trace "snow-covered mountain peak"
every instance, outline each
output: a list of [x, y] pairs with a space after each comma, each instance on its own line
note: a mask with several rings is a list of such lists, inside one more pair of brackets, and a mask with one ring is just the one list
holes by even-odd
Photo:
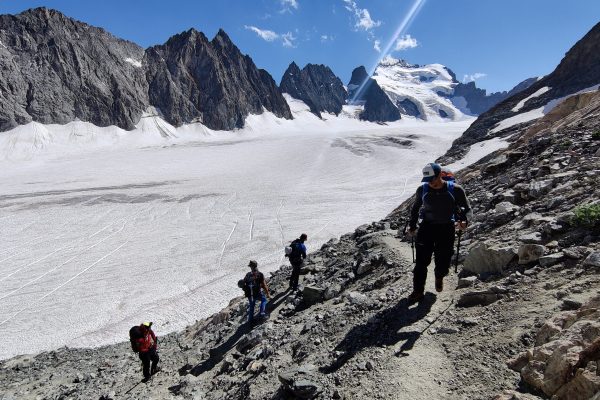
[[454, 87], [457, 83], [447, 68], [440, 64], [416, 65], [389, 56], [382, 59], [375, 70], [373, 77], [394, 103], [400, 109], [401, 113], [427, 120], [433, 119], [446, 118], [454, 120], [463, 118], [463, 113], [446, 97], [452, 95]]
[[378, 67], [391, 67], [398, 66], [408, 68], [415, 67], [419, 67], [419, 65], [415, 64], [411, 64], [406, 61], [407, 60], [402, 59], [398, 59], [389, 55], [387, 56], [386, 56], [379, 62]]

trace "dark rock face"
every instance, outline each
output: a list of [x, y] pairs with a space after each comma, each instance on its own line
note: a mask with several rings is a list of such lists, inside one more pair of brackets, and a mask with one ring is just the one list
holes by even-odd
[[356, 93], [356, 91], [369, 77], [369, 76], [364, 66], [361, 66], [356, 68], [352, 71], [352, 75], [348, 85], [348, 95], [349, 99], [353, 99]]
[[116, 38], [102, 29], [89, 26], [66, 17], [59, 12], [42, 8], [36, 8], [17, 15], [0, 15], [0, 130], [7, 130], [34, 120], [43, 123], [65, 123], [78, 119], [91, 122], [99, 126], [116, 125], [130, 130], [139, 119], [148, 102], [147, 85], [141, 63], [144, 53], [142, 48], [130, 42]]
[[330, 68], [324, 65], [307, 64], [301, 71], [293, 61], [284, 74], [281, 81], [280, 88], [282, 92], [290, 94], [294, 98], [304, 101], [310, 108], [311, 112], [320, 117], [322, 112], [326, 112], [333, 113], [337, 115], [341, 112], [343, 104], [345, 103], [347, 93], [340, 79], [332, 72]]
[[537, 81], [537, 78], [530, 78], [521, 82], [509, 91], [495, 92], [488, 95], [485, 89], [477, 88], [475, 82], [462, 83], [458, 83], [454, 89], [453, 97], [463, 97], [466, 101], [467, 107], [472, 114], [478, 115], [485, 112], [500, 102], [513, 95], [527, 88]]
[[149, 104], [160, 108], [166, 120], [175, 126], [198, 120], [213, 129], [231, 129], [243, 127], [245, 116], [262, 113], [264, 108], [280, 117], [292, 119], [289, 107], [272, 78], [266, 71], [257, 68], [249, 56], [244, 56], [222, 30], [210, 42], [204, 35], [193, 30], [174, 36], [164, 45], [145, 50], [133, 43], [116, 38], [103, 30], [71, 19], [56, 11], [39, 7], [16, 15], [0, 15], [0, 132], [33, 121], [62, 124], [78, 119], [100, 126], [114, 125], [132, 130]]
[[369, 78], [365, 68], [362, 66], [353, 70], [352, 76], [348, 86], [349, 92], [349, 98], [354, 102], [360, 102], [364, 103], [364, 110], [360, 115], [360, 119], [375, 122], [387, 122], [399, 120], [401, 118], [400, 111], [394, 104], [383, 90], [374, 79]]
[[147, 77], [149, 84], [149, 101], [162, 111], [167, 121], [177, 126], [188, 122], [199, 121], [212, 129], [228, 130], [243, 127], [245, 116], [263, 113], [263, 107], [280, 117], [292, 119], [291, 111], [272, 78], [266, 71], [257, 68], [249, 56], [244, 56], [231, 41], [224, 31], [220, 30], [213, 40], [209, 41], [201, 32], [192, 29], [186, 32], [174, 36], [163, 45], [152, 47], [146, 50]]
[[408, 99], [404, 99], [404, 100], [397, 102], [397, 106], [401, 113], [404, 114], [415, 117], [420, 117], [421, 115], [420, 111], [415, 103]]
[[[488, 139], [494, 136], [488, 134], [491, 128], [501, 121], [516, 115], [544, 106], [553, 99], [560, 98], [600, 83], [600, 23], [598, 23], [580, 40], [570, 49], [557, 67], [552, 73], [537, 81], [526, 89], [508, 98], [495, 106], [480, 116], [459, 139], [455, 140], [451, 148], [444, 157], [444, 163], [461, 156], [466, 152], [469, 146], [483, 139]], [[539, 96], [530, 99], [517, 111], [512, 111], [520, 101], [525, 99], [544, 87], [549, 87], [548, 91]], [[502, 131], [495, 134], [498, 136], [503, 135]]]

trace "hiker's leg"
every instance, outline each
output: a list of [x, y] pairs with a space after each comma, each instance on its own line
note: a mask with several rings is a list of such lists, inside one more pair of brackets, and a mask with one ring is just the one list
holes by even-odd
[[139, 358], [141, 359], [143, 366], [143, 375], [146, 379], [150, 377], [150, 356], [149, 352], [140, 352], [139, 354]]
[[438, 225], [435, 234], [435, 246], [434, 250], [435, 258], [435, 271], [434, 271], [436, 278], [442, 278], [448, 275], [454, 249], [455, 228], [453, 222], [451, 224]]
[[261, 293], [261, 301], [259, 309], [260, 316], [263, 317], [265, 316], [266, 305], [267, 303], [267, 299], [264, 293]]
[[156, 373], [157, 369], [157, 366], [159, 361], [159, 357], [157, 352], [156, 349], [152, 348], [149, 352], [150, 354], [150, 358], [152, 362], [151, 370], [151, 374], [152, 374]]
[[300, 273], [300, 265], [298, 264], [292, 264], [292, 270], [290, 280], [290, 289], [295, 290], [298, 288], [299, 277]]
[[415, 242], [416, 252], [416, 260], [415, 267], [413, 271], [413, 290], [416, 292], [424, 292], [427, 275], [427, 268], [431, 261], [433, 250], [433, 241], [431, 225], [424, 224], [419, 228]]
[[255, 300], [253, 296], [248, 299], [249, 303], [248, 304], [248, 322], [252, 322], [253, 321], [255, 305]]

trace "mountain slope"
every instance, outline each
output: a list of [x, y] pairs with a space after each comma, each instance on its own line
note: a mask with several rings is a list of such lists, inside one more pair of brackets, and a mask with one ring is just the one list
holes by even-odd
[[466, 152], [468, 147], [477, 142], [499, 136], [511, 135], [519, 124], [527, 124], [548, 112], [557, 100], [582, 90], [593, 90], [600, 82], [600, 23], [598, 23], [568, 51], [560, 63], [552, 73], [539, 80], [525, 90], [516, 94], [497, 105], [479, 117], [460, 138], [456, 140], [444, 160], [456, 159]]
[[389, 56], [380, 61], [372, 77], [391, 99], [393, 103], [407, 114], [426, 120], [432, 119], [447, 118], [454, 120], [462, 118], [463, 113], [446, 97], [452, 95], [455, 84], [452, 76], [446, 68], [440, 64], [433, 64], [422, 66], [409, 64], [405, 61], [396, 59]]
[[135, 44], [116, 38], [102, 29], [93, 27], [68, 18], [56, 11], [43, 8], [36, 8], [17, 15], [0, 15], [0, 130], [6, 130], [33, 121], [62, 124], [78, 119], [89, 121], [99, 126], [117, 125], [131, 130], [148, 104], [147, 86], [141, 62], [145, 51]]
[[249, 56], [243, 55], [222, 29], [211, 42], [203, 34], [192, 29], [169, 39], [166, 44], [144, 50], [135, 44], [116, 38], [105, 31], [67, 17], [57, 11], [39, 7], [16, 15], [0, 15], [0, 132], [34, 121], [46, 124], [54, 123], [63, 124], [79, 119], [100, 126], [114, 125], [129, 130], [139, 122], [143, 112], [151, 105], [159, 108], [168, 122], [176, 126], [199, 120], [211, 129], [232, 129], [242, 127], [247, 116], [251, 114], [260, 114], [267, 110], [279, 117], [292, 119], [289, 107], [272, 78], [265, 70], [258, 69]]
[[289, 108], [272, 78], [266, 71], [258, 69], [249, 56], [243, 56], [224, 31], [220, 30], [211, 42], [200, 32], [192, 29], [171, 38], [163, 45], [152, 47], [146, 50], [145, 63], [147, 67], [147, 77], [149, 84], [149, 96], [150, 104], [159, 108], [168, 122], [176, 126], [196, 121], [201, 122], [211, 129], [228, 130], [243, 127], [245, 118], [250, 114], [261, 114], [264, 108], [278, 116], [288, 119], [292, 118]]
[[355, 104], [363, 104], [363, 110], [359, 115], [359, 119], [375, 122], [389, 122], [399, 120], [401, 117], [398, 107], [394, 104], [386, 93], [382, 90], [377, 81], [369, 77], [364, 66], [361, 66], [354, 69], [348, 87], [348, 95], [349, 101]]
[[342, 111], [342, 107], [345, 103], [347, 94], [342, 82], [327, 66], [323, 65], [308, 64], [301, 70], [293, 61], [284, 74], [280, 84], [280, 88], [283, 93], [287, 93], [297, 99], [304, 101], [309, 107], [312, 113], [320, 117], [320, 112], [329, 112], [337, 115]]

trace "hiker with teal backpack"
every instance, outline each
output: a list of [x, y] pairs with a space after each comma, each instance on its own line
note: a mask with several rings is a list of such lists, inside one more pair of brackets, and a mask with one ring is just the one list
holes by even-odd
[[413, 273], [413, 291], [408, 298], [410, 303], [418, 302], [424, 298], [427, 269], [434, 254], [435, 258], [435, 287], [437, 292], [443, 291], [443, 278], [448, 274], [454, 249], [455, 229], [465, 230], [472, 213], [470, 205], [465, 192], [463, 188], [455, 183], [452, 175], [444, 174], [440, 165], [433, 163], [428, 163], [423, 169], [422, 183], [417, 190], [411, 212], [409, 224], [409, 233], [412, 237], [416, 234], [416, 261]]
[[286, 247], [285, 255], [289, 260], [292, 267], [289, 290], [293, 291], [297, 291], [298, 289], [299, 278], [301, 270], [304, 264], [304, 260], [306, 257], [306, 247], [304, 243], [307, 239], [307, 236], [304, 232], [299, 238], [294, 240], [290, 245], [291, 246]]

